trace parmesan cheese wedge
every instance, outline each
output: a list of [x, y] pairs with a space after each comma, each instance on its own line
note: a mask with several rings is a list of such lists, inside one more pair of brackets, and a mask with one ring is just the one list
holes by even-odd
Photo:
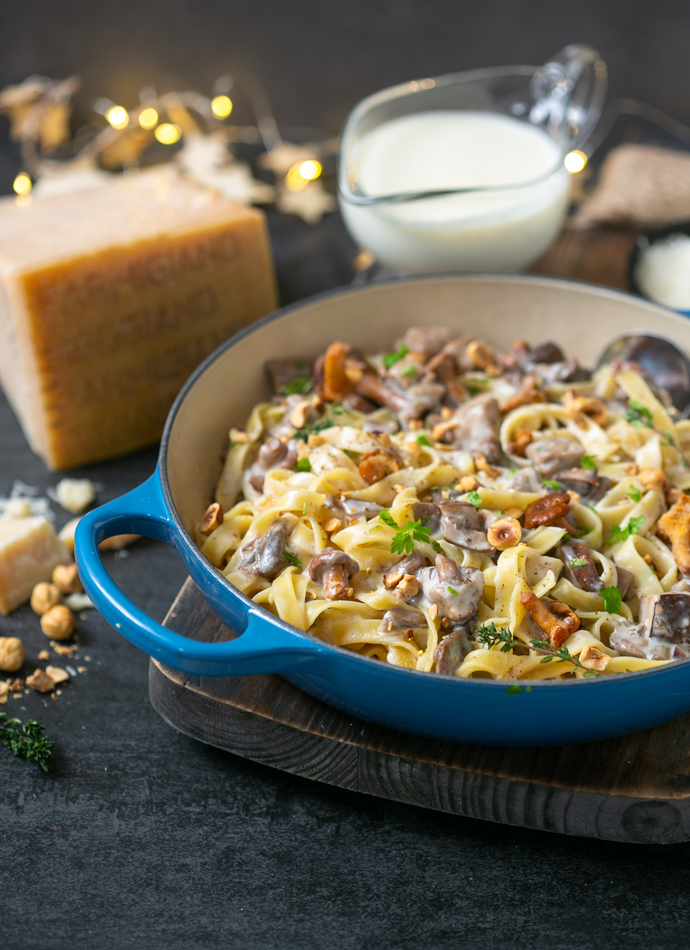
[[57, 536], [52, 526], [46, 519], [39, 517], [29, 517], [18, 519], [0, 519], [0, 613], [6, 615], [29, 599], [33, 588], [38, 582], [50, 580], [54, 569], [57, 565], [71, 560], [69, 553]]
[[55, 471], [127, 453], [158, 440], [169, 408], [186, 378], [213, 349], [244, 325], [272, 311], [276, 305], [276, 285], [264, 213], [187, 180], [168, 165], [137, 173], [118, 175], [99, 187], [74, 194], [22, 199], [0, 198], [0, 380], [32, 448]]

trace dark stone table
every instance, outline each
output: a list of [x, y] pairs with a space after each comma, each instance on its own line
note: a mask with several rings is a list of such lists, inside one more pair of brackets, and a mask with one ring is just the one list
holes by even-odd
[[[2, 707], [8, 713], [42, 721], [55, 742], [53, 771], [47, 775], [0, 746], [0, 947], [10, 950], [99, 950], [223, 948], [294, 950], [394, 950], [525, 947], [566, 950], [594, 947], [662, 948], [687, 946], [690, 917], [690, 847], [629, 846], [560, 837], [445, 816], [315, 784], [195, 743], [166, 726], [148, 705], [147, 659], [90, 610], [78, 624], [82, 648], [70, 664], [86, 667], [55, 701], [33, 692]], [[270, 218], [284, 301], [350, 281], [353, 249], [336, 215], [314, 230], [286, 218]], [[184, 579], [182, 564], [166, 545], [141, 540], [123, 557], [107, 555], [108, 568], [121, 587], [153, 616], [162, 619]], [[0, 492], [7, 494], [15, 478], [44, 490], [58, 482], [31, 453], [5, 400], [0, 401]], [[99, 501], [109, 500], [141, 482], [154, 468], [157, 453], [152, 449], [127, 458], [89, 467], [79, 473], [100, 483]], [[30, 608], [0, 619], [0, 635], [21, 634], [29, 653], [28, 673], [46, 641]]]

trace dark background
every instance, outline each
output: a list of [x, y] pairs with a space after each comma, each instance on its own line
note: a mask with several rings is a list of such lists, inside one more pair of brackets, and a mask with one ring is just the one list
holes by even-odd
[[[11, 713], [41, 719], [56, 742], [54, 771], [48, 776], [0, 748], [0, 946], [9, 950], [61, 948], [192, 948], [392, 950], [475, 948], [687, 947], [690, 918], [690, 847], [626, 846], [550, 835], [443, 816], [321, 786], [203, 747], [169, 729], [152, 710], [147, 697], [147, 660], [92, 612], [78, 625], [83, 646], [77, 661], [90, 669], [65, 688], [57, 703], [33, 693], [2, 708]], [[507, 63], [540, 63], [570, 41], [595, 44], [609, 64], [611, 96], [636, 96], [690, 123], [690, 7], [687, 3], [608, 0], [464, 2], [404, 0], [257, 0], [253, 2], [45, 0], [17, 3], [0, 0], [0, 86], [38, 72], [59, 78], [77, 72], [85, 81], [77, 102], [79, 118], [101, 94], [132, 107], [142, 86], [209, 89], [221, 72], [258, 80], [269, 95], [280, 126], [310, 126], [336, 132], [356, 100], [380, 87], [419, 76]], [[335, 215], [316, 228], [271, 213], [271, 228], [283, 299], [293, 299], [350, 280], [352, 248]], [[141, 541], [126, 559], [108, 558], [112, 574], [133, 599], [161, 620], [185, 576], [171, 549]], [[0, 395], [0, 492], [6, 493], [17, 478], [44, 490], [57, 481], [30, 452], [10, 410]], [[101, 483], [100, 502], [139, 484], [155, 466], [155, 450], [83, 471]], [[45, 643], [35, 616], [27, 607], [0, 621], [0, 635], [20, 632], [33, 659]], [[0, 122], [0, 190], [7, 191], [21, 162]]]

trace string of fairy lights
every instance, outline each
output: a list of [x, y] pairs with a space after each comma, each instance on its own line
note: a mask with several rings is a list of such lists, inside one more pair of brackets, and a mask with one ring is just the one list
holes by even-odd
[[[335, 201], [319, 180], [324, 172], [323, 159], [334, 157], [338, 143], [334, 137], [302, 145], [284, 141], [262, 93], [250, 95], [256, 118], [255, 126], [235, 126], [228, 122], [235, 105], [228, 93], [234, 84], [230, 77], [219, 77], [211, 97], [194, 92], [168, 92], [158, 96], [152, 88], [141, 92], [139, 106], [130, 108], [102, 97], [93, 104], [94, 121], [72, 137], [69, 127], [71, 97], [79, 86], [79, 79], [53, 80], [44, 77], [30, 77], [22, 83], [0, 90], [0, 112], [9, 116], [11, 137], [20, 141], [24, 168], [15, 176], [12, 187], [18, 198], [27, 198], [36, 186], [58, 175], [95, 173], [140, 167], [141, 153], [155, 141], [163, 146], [194, 144], [208, 173], [213, 162], [213, 185], [222, 187], [232, 181], [233, 195], [257, 204], [273, 200], [279, 211], [298, 214], [313, 224], [325, 213], [334, 209]], [[275, 175], [276, 185], [271, 187], [255, 179], [248, 165], [236, 161], [231, 146], [236, 141], [263, 144], [265, 152], [257, 163]], [[57, 148], [63, 156], [67, 145], [70, 156], [55, 159]], [[232, 166], [223, 179], [221, 166]], [[206, 157], [197, 144], [206, 142]]]

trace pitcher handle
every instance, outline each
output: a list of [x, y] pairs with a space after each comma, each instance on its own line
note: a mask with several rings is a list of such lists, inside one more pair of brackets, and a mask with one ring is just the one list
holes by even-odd
[[529, 115], [533, 122], [541, 123], [549, 119], [558, 125], [565, 118], [572, 128], [572, 137], [568, 145], [569, 150], [583, 149], [600, 117], [607, 92], [607, 66], [596, 49], [582, 44], [569, 44], [536, 71], [532, 84], [532, 92], [535, 102]]

